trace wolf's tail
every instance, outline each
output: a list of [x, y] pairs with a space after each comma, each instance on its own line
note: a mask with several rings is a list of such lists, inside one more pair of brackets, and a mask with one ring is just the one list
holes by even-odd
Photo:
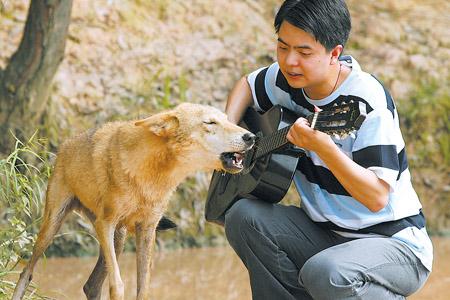
[[172, 229], [177, 227], [176, 223], [175, 223], [167, 217], [165, 216], [163, 216], [160, 220], [157, 226], [156, 230], [158, 231], [162, 231]]

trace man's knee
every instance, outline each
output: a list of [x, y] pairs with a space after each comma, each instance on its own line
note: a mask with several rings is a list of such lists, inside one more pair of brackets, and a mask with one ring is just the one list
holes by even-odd
[[340, 265], [336, 260], [331, 257], [320, 253], [308, 259], [300, 271], [299, 278], [300, 283], [314, 298], [321, 299], [341, 299], [347, 297], [351, 297], [355, 290], [357, 290], [359, 286], [363, 284], [363, 280], [358, 280], [351, 274], [347, 274], [345, 266]]
[[266, 222], [267, 215], [267, 211], [271, 209], [271, 204], [262, 201], [246, 199], [245, 198], [238, 201], [226, 212], [225, 219], [225, 232], [228, 240], [232, 245], [233, 241], [240, 242], [247, 231], [253, 228], [258, 228]]
[[241, 231], [246, 229], [245, 228], [252, 222], [248, 222], [255, 216], [252, 216], [252, 210], [251, 208], [252, 204], [252, 200], [242, 199], [233, 204], [233, 205], [226, 213], [225, 218], [225, 222], [224, 226], [227, 239], [231, 242], [235, 241], [241, 238]]

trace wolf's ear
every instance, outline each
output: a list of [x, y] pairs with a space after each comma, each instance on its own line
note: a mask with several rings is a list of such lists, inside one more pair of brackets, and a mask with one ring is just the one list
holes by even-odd
[[176, 115], [172, 112], [166, 112], [164, 113], [160, 113], [144, 119], [136, 121], [135, 124], [137, 126], [142, 126], [146, 127], [153, 133], [158, 136], [170, 136], [175, 133], [179, 126], [179, 121]]

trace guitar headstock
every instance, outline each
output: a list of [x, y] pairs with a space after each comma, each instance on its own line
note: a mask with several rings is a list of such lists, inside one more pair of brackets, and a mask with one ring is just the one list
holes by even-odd
[[[344, 138], [353, 131], [358, 130], [361, 126], [366, 117], [366, 111], [364, 103], [357, 101], [349, 101], [336, 104], [330, 108], [308, 116], [308, 120], [315, 129], [340, 138]], [[316, 119], [314, 123], [314, 118]]]

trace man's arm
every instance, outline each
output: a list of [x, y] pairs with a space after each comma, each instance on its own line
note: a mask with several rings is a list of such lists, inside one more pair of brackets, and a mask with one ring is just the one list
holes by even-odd
[[315, 152], [327, 166], [329, 169], [351, 196], [368, 208], [371, 212], [376, 212], [384, 208], [387, 204], [390, 187], [386, 182], [378, 178], [374, 172], [359, 165], [343, 153], [339, 149], [328, 135], [310, 128], [305, 118], [299, 118], [289, 131], [287, 138], [290, 142], [302, 148]]
[[242, 118], [245, 112], [248, 107], [252, 106], [253, 102], [251, 90], [247, 80], [246, 75], [237, 82], [229, 94], [225, 110], [225, 114], [226, 113], [230, 122], [237, 124]]

